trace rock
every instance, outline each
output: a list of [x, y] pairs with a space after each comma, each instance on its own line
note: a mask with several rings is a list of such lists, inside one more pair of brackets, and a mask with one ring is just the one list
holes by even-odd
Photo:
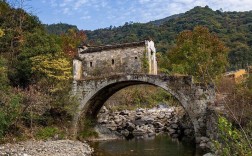
[[200, 145], [199, 146], [203, 149], [205, 149], [207, 145], [206, 143], [200, 143]]
[[139, 108], [135, 111], [138, 113], [144, 113], [145, 111], [145, 109], [141, 108]]
[[215, 155], [211, 153], [207, 153], [207, 154], [202, 155], [204, 156], [215, 156]]
[[131, 132], [135, 129], [135, 125], [133, 123], [129, 122], [126, 123], [127, 130]]
[[112, 131], [115, 131], [117, 129], [117, 125], [113, 122], [112, 123], [107, 125], [107, 128]]
[[123, 130], [122, 129], [121, 134], [126, 137], [131, 133], [127, 130], [127, 129]]
[[169, 134], [173, 134], [176, 133], [176, 130], [171, 128], [168, 129]]
[[205, 137], [201, 137], [200, 139], [202, 143], [203, 141], [205, 143], [209, 141], [209, 138]]
[[153, 124], [155, 128], [161, 128], [165, 126], [160, 122], [156, 122]]
[[27, 156], [34, 156], [32, 155], [41, 156], [49, 155], [52, 156], [66, 156], [70, 155], [77, 156], [90, 156], [93, 151], [93, 149], [89, 147], [90, 146], [85, 143], [79, 142], [80, 141], [62, 140], [59, 140], [55, 141], [28, 141], [16, 144], [5, 144], [0, 146], [0, 155], [6, 155]]
[[145, 125], [146, 122], [144, 120], [138, 119], [140, 120], [137, 120], [133, 122], [135, 125], [139, 125], [140, 126]]
[[104, 106], [103, 106], [100, 111], [100, 113], [104, 113], [108, 112], [108, 109]]
[[146, 124], [152, 124], [154, 122], [154, 118], [147, 116], [145, 116], [141, 118], [143, 119], [141, 120], [145, 121]]
[[[143, 109], [141, 108], [134, 111], [130, 111], [126, 110], [116, 112], [106, 113], [101, 113], [98, 116], [98, 123], [102, 124], [111, 130], [112, 134], [118, 132], [122, 136], [126, 136], [134, 132], [136, 135], [140, 135], [140, 137], [150, 134], [151, 136], [162, 133], [167, 132], [172, 136], [177, 137], [183, 132], [184, 136], [188, 136], [193, 135], [192, 124], [186, 124], [187, 120], [181, 120], [184, 116], [183, 112], [179, 117], [173, 106], [169, 108], [163, 108]], [[199, 140], [198, 144], [199, 143], [203, 140]], [[183, 127], [184, 124], [187, 128]]]
[[207, 146], [208, 149], [212, 149], [214, 146], [214, 144], [210, 141], [208, 141], [206, 146]]
[[136, 129], [138, 130], [135, 130], [131, 133], [135, 136], [142, 136], [147, 132], [145, 130], [141, 129]]
[[160, 119], [161, 119], [165, 118], [165, 114], [163, 113], [159, 113], [161, 114], [158, 114], [157, 118]]
[[192, 132], [192, 130], [190, 129], [185, 129], [184, 131], [184, 135], [187, 136], [189, 136]]
[[139, 120], [143, 117], [140, 115], [136, 115], [135, 118], [135, 120]]
[[195, 140], [195, 141], [198, 145], [201, 141], [201, 138], [200, 137], [196, 137]]
[[129, 111], [128, 110], [124, 110], [120, 112], [119, 115], [128, 116], [129, 116]]
[[172, 138], [176, 138], [180, 135], [176, 134], [172, 134], [171, 136]]
[[178, 127], [178, 125], [176, 124], [171, 124], [171, 126], [170, 127], [174, 129], [177, 129]]
[[119, 118], [118, 118], [114, 120], [115, 124], [120, 125], [122, 124], [122, 120]]

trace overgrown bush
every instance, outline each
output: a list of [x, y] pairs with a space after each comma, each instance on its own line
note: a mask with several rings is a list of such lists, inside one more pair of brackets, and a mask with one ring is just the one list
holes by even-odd
[[56, 127], [45, 127], [41, 129], [35, 134], [37, 135], [35, 135], [37, 139], [41, 139], [44, 140], [49, 139], [55, 137], [56, 137], [57, 134], [57, 139], [63, 139], [64, 137], [64, 133], [61, 131]]
[[82, 127], [82, 129], [79, 134], [79, 136], [78, 136], [80, 140], [85, 139], [91, 138], [95, 137], [96, 138], [98, 137], [98, 133], [95, 131], [94, 127], [96, 123], [94, 120], [90, 119], [85, 119], [82, 124], [84, 124], [80, 127]]
[[247, 132], [251, 133], [251, 127], [248, 128], [248, 131], [245, 130], [247, 129], [238, 129], [233, 126], [225, 117], [219, 117], [218, 125], [219, 131], [218, 137], [219, 136], [218, 141], [215, 141], [215, 147], [218, 152], [218, 155], [225, 156], [251, 156], [252, 154], [251, 138], [252, 136], [249, 136]]

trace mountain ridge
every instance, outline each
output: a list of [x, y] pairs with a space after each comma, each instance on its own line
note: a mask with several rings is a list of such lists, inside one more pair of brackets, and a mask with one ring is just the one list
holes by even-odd
[[177, 15], [170, 16], [166, 18], [145, 23], [129, 23], [127, 21], [124, 25], [117, 27], [112, 27], [99, 29], [91, 31], [87, 29], [85, 32], [87, 36], [90, 45], [101, 45], [122, 43], [133, 42], [139, 41], [151, 38], [155, 41], [158, 52], [160, 52], [164, 54], [169, 52], [169, 51], [174, 45], [176, 41], [176, 36], [181, 32], [185, 30], [192, 30], [196, 26], [201, 25], [207, 27], [211, 32], [216, 34], [225, 44], [230, 50], [229, 57], [230, 69], [235, 69], [244, 68], [248, 65], [252, 65], [252, 11], [240, 12], [223, 12], [220, 10], [213, 11], [209, 6], [201, 7], [198, 6], [184, 13]]

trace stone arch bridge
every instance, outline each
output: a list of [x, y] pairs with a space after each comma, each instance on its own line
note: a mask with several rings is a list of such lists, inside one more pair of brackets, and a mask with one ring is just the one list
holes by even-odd
[[204, 85], [193, 83], [193, 80], [191, 76], [175, 76], [157, 75], [135, 74], [126, 75], [115, 75], [107, 77], [79, 80], [74, 82], [73, 90], [73, 94], [77, 97], [79, 101], [79, 105], [74, 118], [73, 125], [74, 135], [78, 134], [79, 125], [80, 121], [86, 118], [91, 118], [95, 119], [99, 111], [107, 99], [111, 96], [116, 92], [124, 88], [132, 85], [143, 84], [147, 84], [156, 86], [162, 88], [171, 94], [176, 97], [183, 107], [188, 114], [193, 124], [195, 133], [195, 138], [199, 137], [206, 136], [206, 120], [207, 108], [208, 104], [213, 103], [215, 96], [214, 87], [211, 85]]

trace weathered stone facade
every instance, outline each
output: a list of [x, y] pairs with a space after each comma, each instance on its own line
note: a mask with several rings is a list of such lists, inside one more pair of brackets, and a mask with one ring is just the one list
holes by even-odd
[[129, 74], [144, 73], [156, 75], [157, 71], [156, 52], [153, 41], [145, 41], [141, 42], [127, 43], [125, 44], [111, 45], [96, 47], [92, 47], [80, 46], [78, 49], [78, 57], [73, 61], [74, 73], [74, 79], [77, 80], [84, 79], [90, 77], [97, 77], [114, 74], [125, 73]]
[[193, 124], [195, 133], [196, 141], [200, 144], [202, 136], [206, 136], [206, 123], [207, 105], [214, 102], [215, 95], [214, 88], [212, 85], [207, 86], [193, 83], [191, 76], [173, 76], [157, 75], [135, 74], [127, 74], [123, 75], [113, 75], [109, 77], [92, 79], [88, 79], [81, 81], [74, 81], [73, 93], [79, 98], [80, 104], [77, 111], [74, 120], [73, 126], [76, 135], [79, 126], [81, 128], [81, 119], [86, 118], [96, 118], [99, 111], [104, 104], [106, 100], [116, 92], [126, 87], [131, 85], [144, 84], [148, 84], [163, 88], [165, 90], [170, 93], [175, 97], [176, 97], [183, 107], [188, 114]]

